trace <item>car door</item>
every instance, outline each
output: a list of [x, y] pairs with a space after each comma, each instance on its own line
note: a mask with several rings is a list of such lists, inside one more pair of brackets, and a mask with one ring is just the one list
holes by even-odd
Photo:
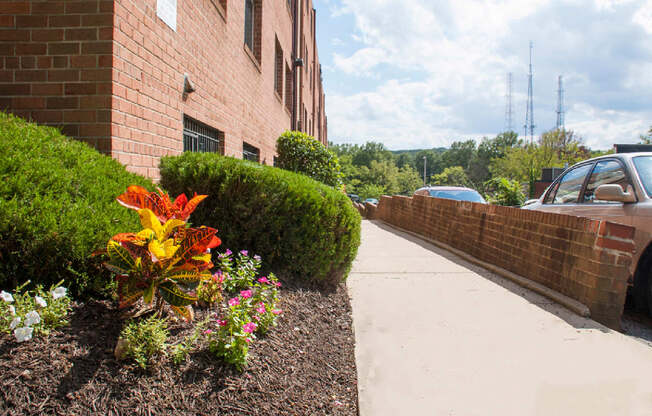
[[635, 214], [636, 207], [636, 203], [628, 203], [598, 200], [595, 197], [595, 191], [600, 185], [609, 184], [617, 184], [621, 186], [624, 192], [634, 192], [630, 176], [624, 164], [617, 159], [605, 159], [599, 160], [594, 164], [578, 203], [574, 210], [574, 215], [610, 221], [632, 226], [632, 220]]
[[593, 162], [572, 168], [561, 176], [549, 189], [541, 205], [538, 209], [543, 211], [560, 213], [571, 215], [579, 215], [574, 212], [578, 209], [580, 195], [581, 195], [587, 178], [593, 166]]

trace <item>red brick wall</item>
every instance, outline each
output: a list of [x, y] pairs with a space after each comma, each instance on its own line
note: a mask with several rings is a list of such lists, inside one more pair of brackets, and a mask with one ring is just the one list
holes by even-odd
[[29, 1], [0, 1], [0, 109], [9, 110], [19, 116], [46, 124], [61, 127], [65, 133], [88, 142], [104, 152], [111, 152], [110, 125], [113, 1], [86, 0], [78, 1], [33, 0]]
[[[212, 0], [178, 0], [177, 32], [173, 31], [156, 14], [156, 0], [116, 0], [115, 10], [114, 51], [115, 55], [112, 135], [114, 146], [112, 155], [135, 171], [156, 178], [159, 157], [163, 155], [180, 153], [183, 149], [182, 136], [184, 114], [225, 133], [225, 154], [241, 158], [243, 141], [260, 149], [260, 162], [272, 165], [275, 152], [275, 140], [284, 131], [291, 128], [291, 116], [284, 106], [284, 97], [278, 98], [274, 84], [275, 39], [278, 38], [283, 50], [283, 59], [289, 66], [292, 47], [292, 25], [291, 14], [285, 2], [265, 0], [256, 3], [262, 4], [262, 36], [259, 62], [244, 44], [244, 1], [226, 1], [226, 11]], [[188, 73], [197, 91], [182, 99], [183, 76]]]
[[[260, 163], [273, 164], [276, 139], [283, 131], [294, 128], [291, 115], [292, 99], [287, 100], [287, 87], [280, 95], [275, 92], [275, 38], [279, 40], [283, 55], [284, 68], [293, 68], [292, 44], [294, 11], [287, 1], [256, 0], [255, 4], [262, 8], [262, 13], [255, 12], [255, 19], [261, 28], [252, 53], [244, 43], [244, 0], [178, 0], [177, 31], [167, 26], [156, 14], [157, 0], [27, 0], [0, 2], [0, 108], [41, 123], [61, 126], [65, 134], [87, 141], [125, 164], [129, 170], [157, 179], [160, 156], [178, 154], [183, 151], [183, 118], [184, 114], [224, 133], [224, 151], [227, 156], [242, 157], [243, 142], [260, 149]], [[305, 107], [314, 126], [314, 103], [321, 99], [318, 83], [309, 84], [306, 75], [318, 73], [314, 31], [310, 26], [312, 7], [307, 0], [296, 0], [302, 23], [309, 22], [296, 33], [305, 35], [311, 59], [304, 58], [309, 70], [297, 68], [302, 77], [295, 82], [302, 102], [295, 110], [303, 112]], [[192, 94], [183, 95], [184, 74], [188, 74], [196, 89]]]
[[505, 207], [417, 196], [411, 198], [398, 196], [390, 197], [383, 196], [378, 207], [367, 211], [367, 215], [434, 240], [440, 241], [484, 261], [498, 266], [542, 284], [581, 302], [589, 307], [592, 318], [613, 328], [619, 328], [627, 289], [628, 268], [632, 259], [634, 228], [622, 225], [585, 218]]

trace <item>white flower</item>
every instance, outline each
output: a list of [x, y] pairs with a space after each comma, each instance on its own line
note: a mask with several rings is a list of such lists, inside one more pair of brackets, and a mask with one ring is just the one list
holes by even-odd
[[14, 335], [16, 339], [19, 343], [29, 340], [32, 338], [33, 328], [27, 327], [22, 327], [14, 330]]
[[47, 303], [42, 297], [38, 296], [35, 297], [35, 302], [39, 307], [43, 308], [47, 307]]
[[16, 312], [15, 311], [15, 307], [12, 305], [9, 306], [9, 311], [12, 316], [15, 316]]
[[10, 324], [10, 329], [14, 329], [20, 324], [21, 320], [21, 318], [19, 317], [15, 317]]
[[51, 293], [53, 300], [55, 300], [63, 297], [66, 296], [67, 290], [67, 289], [61, 286], [58, 287], [51, 291]]
[[40, 315], [35, 311], [31, 311], [25, 315], [25, 325], [29, 327], [29, 326], [40, 323]]
[[10, 303], [14, 301], [13, 297], [10, 293], [3, 291], [1, 291], [0, 294], [0, 299], [8, 303]]

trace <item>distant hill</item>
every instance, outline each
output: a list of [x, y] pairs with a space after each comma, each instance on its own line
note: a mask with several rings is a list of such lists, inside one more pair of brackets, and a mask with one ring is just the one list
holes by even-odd
[[438, 148], [426, 149], [421, 149], [399, 150], [393, 150], [395, 151], [390, 150], [390, 152], [396, 155], [404, 154], [408, 154], [413, 156], [420, 152], [424, 150], [430, 150], [434, 151], [438, 153], [442, 153], [449, 149], [442, 147], [436, 147]]

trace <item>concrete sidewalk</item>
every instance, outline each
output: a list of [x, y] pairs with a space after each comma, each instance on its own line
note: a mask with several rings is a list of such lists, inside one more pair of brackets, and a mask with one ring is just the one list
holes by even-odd
[[642, 343], [575, 314], [541, 296], [488, 272], [426, 242], [376, 221], [363, 221], [362, 242], [348, 282], [352, 305], [356, 344], [360, 412], [362, 416], [405, 415], [652, 415], [652, 348]]

